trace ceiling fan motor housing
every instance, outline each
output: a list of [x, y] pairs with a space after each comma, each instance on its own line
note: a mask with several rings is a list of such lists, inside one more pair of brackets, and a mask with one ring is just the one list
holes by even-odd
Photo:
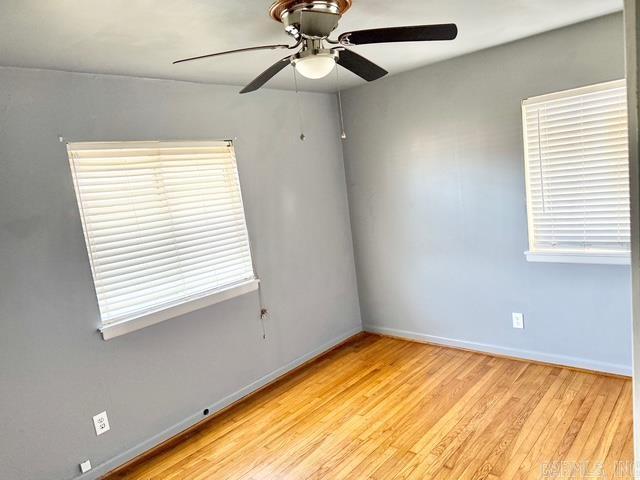
[[283, 23], [287, 32], [295, 38], [327, 38], [337, 26], [342, 14], [351, 7], [352, 0], [276, 0], [270, 8], [270, 14], [273, 19]]

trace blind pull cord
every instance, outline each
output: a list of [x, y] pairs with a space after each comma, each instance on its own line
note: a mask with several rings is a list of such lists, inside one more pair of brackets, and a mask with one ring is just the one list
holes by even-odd
[[259, 282], [258, 287], [258, 292], [260, 307], [260, 318], [262, 330], [262, 337], [265, 341], [267, 337], [266, 332], [265, 321], [269, 313], [267, 309], [263, 307], [262, 292], [261, 285]]
[[541, 136], [542, 134], [540, 124], [541, 126], [540, 117], [540, 111], [538, 108], [537, 115], [538, 143], [539, 161], [541, 196], [542, 205], [543, 213], [547, 213], [545, 198], [544, 171], [543, 170], [543, 156], [541, 142]]
[[262, 334], [262, 339], [266, 340], [267, 336], [266, 331], [265, 321], [268, 317], [269, 313], [268, 309], [264, 307], [264, 302], [262, 288], [262, 282], [260, 277], [258, 271], [255, 259], [255, 254], [254, 243], [249, 235], [249, 240], [253, 270], [255, 276], [258, 281], [258, 293], [259, 313], [259, 317], [261, 326]]

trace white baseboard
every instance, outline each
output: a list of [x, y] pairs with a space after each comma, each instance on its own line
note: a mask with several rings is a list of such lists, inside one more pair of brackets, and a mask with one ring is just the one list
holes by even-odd
[[[362, 331], [362, 329], [358, 327], [344, 333], [315, 349], [297, 358], [291, 362], [273, 371], [257, 380], [225, 397], [208, 407], [212, 415], [284, 375], [297, 367], [329, 350], [344, 341]], [[107, 461], [98, 465], [85, 474], [75, 477], [76, 480], [94, 480], [100, 477], [131, 460], [137, 456], [151, 449], [172, 437], [184, 431], [204, 419], [202, 409], [182, 421], [157, 434]]]
[[486, 353], [514, 357], [522, 359], [535, 361], [607, 373], [627, 376], [631, 377], [632, 373], [631, 365], [615, 364], [582, 358], [514, 348], [482, 343], [436, 336], [403, 330], [372, 325], [365, 325], [363, 329], [367, 332], [375, 333], [441, 345], [466, 349]]

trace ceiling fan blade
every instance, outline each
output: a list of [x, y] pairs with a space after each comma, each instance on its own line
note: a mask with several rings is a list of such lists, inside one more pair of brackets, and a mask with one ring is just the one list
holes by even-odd
[[338, 64], [354, 73], [367, 81], [374, 81], [388, 74], [387, 71], [364, 57], [350, 50], [338, 48], [339, 54], [337, 61]]
[[253, 47], [244, 48], [210, 54], [187, 58], [178, 60], [173, 62], [173, 64], [176, 64], [196, 60], [220, 56], [230, 54], [247, 52], [252, 51], [265, 50], [288, 49], [294, 48], [298, 45], [291, 46], [282, 44], [276, 45], [269, 45]]
[[343, 45], [357, 45], [381, 43], [429, 41], [452, 40], [457, 37], [458, 30], [456, 24], [436, 24], [432, 25], [410, 26], [373, 29], [343, 33], [339, 37], [339, 43]]
[[257, 77], [250, 83], [239, 92], [242, 94], [252, 92], [259, 89], [273, 77], [283, 69], [290, 64], [290, 58], [291, 57], [287, 56], [277, 62], [270, 67], [262, 73]]

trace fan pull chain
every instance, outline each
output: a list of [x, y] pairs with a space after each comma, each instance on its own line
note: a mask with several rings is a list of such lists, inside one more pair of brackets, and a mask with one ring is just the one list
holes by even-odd
[[337, 93], [339, 112], [340, 122], [341, 134], [340, 136], [342, 140], [345, 140], [347, 137], [344, 126], [343, 110], [342, 106], [340, 82], [338, 65], [335, 66], [336, 75]]
[[298, 88], [297, 73], [295, 64], [293, 64], [293, 70], [294, 82], [297, 99], [299, 115], [300, 137], [300, 141], [304, 141], [306, 137], [304, 133], [303, 116], [302, 98]]

